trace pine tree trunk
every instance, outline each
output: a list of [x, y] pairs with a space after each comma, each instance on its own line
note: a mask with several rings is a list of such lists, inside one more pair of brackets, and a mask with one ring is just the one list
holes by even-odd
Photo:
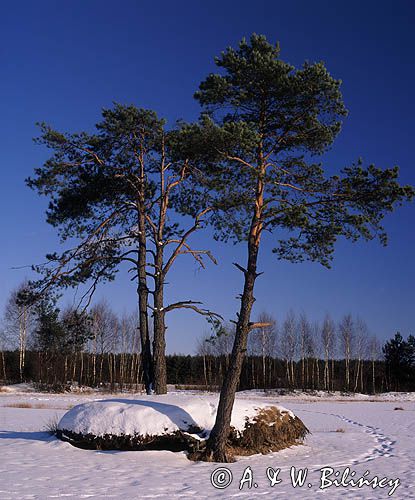
[[146, 271], [147, 257], [146, 252], [147, 248], [146, 243], [146, 232], [145, 215], [142, 209], [138, 214], [139, 230], [138, 240], [139, 244], [138, 257], [138, 267], [137, 271], [138, 277], [138, 286], [137, 291], [138, 295], [139, 317], [139, 323], [141, 340], [142, 354], [143, 375], [146, 393], [151, 395], [153, 388], [152, 384], [153, 378], [151, 347], [148, 325], [148, 314], [147, 310], [148, 304], [148, 298], [147, 275]]
[[166, 330], [165, 319], [163, 290], [164, 284], [164, 275], [162, 271], [163, 259], [163, 253], [161, 249], [158, 249], [156, 256], [156, 273], [158, 273], [155, 280], [154, 303], [154, 335], [153, 346], [154, 368], [154, 386], [156, 394], [167, 394], [167, 384], [166, 361], [165, 352], [166, 348], [165, 335]]
[[6, 375], [6, 367], [4, 351], [2, 349], [1, 354], [2, 364], [3, 378], [5, 382], [7, 378]]
[[226, 451], [227, 440], [230, 432], [230, 424], [235, 395], [240, 378], [244, 358], [246, 354], [248, 336], [250, 329], [250, 319], [254, 298], [254, 287], [257, 276], [257, 263], [259, 246], [262, 229], [261, 219], [263, 206], [263, 197], [264, 185], [262, 180], [266, 170], [263, 169], [258, 179], [256, 195], [256, 208], [251, 223], [248, 241], [248, 262], [247, 267], [244, 271], [244, 288], [242, 293], [240, 310], [236, 326], [235, 337], [229, 365], [221, 390], [216, 419], [207, 444], [206, 454], [208, 459], [219, 462], [225, 462], [229, 461]]
[[245, 282], [244, 291], [242, 297], [239, 319], [237, 325], [234, 344], [230, 360], [229, 368], [224, 380], [221, 391], [215, 424], [212, 430], [207, 444], [208, 454], [210, 451], [210, 459], [217, 462], [227, 462], [226, 445], [230, 430], [230, 424], [235, 395], [241, 372], [243, 360], [246, 352], [249, 329], [250, 316], [254, 299], [253, 292], [256, 275], [256, 270], [257, 250], [252, 257], [250, 255], [248, 270], [245, 275]]

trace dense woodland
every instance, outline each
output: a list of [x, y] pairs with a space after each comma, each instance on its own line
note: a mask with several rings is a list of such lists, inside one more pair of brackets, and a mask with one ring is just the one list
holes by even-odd
[[[280, 323], [270, 315], [262, 312], [257, 321], [268, 325], [251, 331], [238, 389], [292, 389], [361, 392], [366, 393], [415, 390], [415, 339], [411, 335], [406, 342], [399, 333], [382, 346], [379, 340], [369, 333], [366, 323], [360, 318], [347, 314], [336, 324], [328, 314], [321, 322], [310, 322], [304, 313], [297, 315], [291, 309]], [[0, 348], [0, 379], [3, 383], [33, 381], [39, 390], [63, 391], [83, 387], [96, 387], [110, 391], [138, 391], [143, 389], [143, 370], [139, 334], [136, 314], [117, 316], [104, 301], [93, 306], [87, 316], [82, 316], [74, 309], [59, 310], [53, 301], [32, 310], [25, 310], [25, 305], [18, 301], [19, 289], [11, 294], [4, 316]], [[166, 355], [167, 382], [186, 389], [219, 390], [229, 365], [229, 360], [234, 339], [234, 328], [229, 324], [213, 334], [206, 334], [198, 339], [195, 355]]]

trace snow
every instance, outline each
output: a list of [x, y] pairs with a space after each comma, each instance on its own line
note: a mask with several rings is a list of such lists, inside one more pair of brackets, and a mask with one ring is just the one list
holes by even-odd
[[[218, 396], [185, 396], [177, 395], [153, 396], [143, 396], [126, 399], [113, 399], [91, 402], [78, 405], [65, 414], [59, 423], [59, 429], [82, 434], [90, 434], [101, 436], [106, 434], [119, 435], [131, 435], [152, 436], [171, 433], [178, 430], [187, 431], [192, 427], [197, 427], [203, 430], [203, 438], [207, 437], [214, 424], [217, 408]], [[260, 408], [270, 407], [270, 404], [240, 400], [234, 403], [231, 424], [237, 431], [243, 431], [246, 421], [253, 418]], [[282, 414], [287, 413], [294, 419], [293, 413], [283, 407], [276, 406]]]
[[[414, 394], [381, 395], [364, 398], [340, 395], [324, 396], [294, 394], [281, 396], [252, 391], [237, 395], [237, 401], [247, 408], [259, 405], [283, 404], [300, 417], [312, 433], [302, 445], [267, 455], [245, 457], [232, 464], [197, 463], [189, 461], [184, 454], [165, 451], [130, 452], [85, 450], [76, 448], [51, 436], [42, 430], [52, 418], [61, 418], [71, 406], [101, 400], [103, 395], [91, 394], [44, 394], [33, 392], [27, 393], [21, 391], [0, 393], [0, 499], [45, 499], [61, 497], [74, 498], [113, 498], [117, 499], [230, 498], [254, 499], [269, 495], [285, 499], [298, 498], [311, 499], [321, 495], [333, 499], [387, 499], [392, 487], [388, 484], [385, 488], [332, 486], [323, 490], [318, 489], [322, 467], [330, 466], [341, 472], [348, 466], [359, 477], [369, 470], [368, 477], [400, 479], [400, 484], [391, 498], [415, 498], [415, 399]], [[191, 412], [188, 402], [196, 396], [207, 403], [204, 407], [207, 413], [210, 403], [217, 401], [217, 395], [206, 395], [175, 392], [163, 397], [166, 402]], [[211, 474], [223, 465], [232, 472], [233, 481], [226, 489], [215, 489], [211, 483]], [[306, 486], [293, 488], [289, 478], [291, 466], [309, 469]], [[245, 484], [239, 489], [240, 481], [249, 466], [258, 488]], [[269, 479], [270, 469], [281, 469], [279, 477], [283, 482], [272, 487]], [[119, 394], [108, 398], [126, 400], [133, 404], [133, 395], [126, 396]], [[33, 408], [18, 408], [22, 404], [30, 404]], [[137, 395], [138, 400], [146, 400], [145, 396]], [[404, 411], [394, 411], [398, 405]]]

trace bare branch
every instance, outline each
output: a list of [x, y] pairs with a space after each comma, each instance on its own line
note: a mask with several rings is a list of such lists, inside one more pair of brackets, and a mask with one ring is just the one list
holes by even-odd
[[206, 316], [213, 318], [217, 318], [223, 320], [223, 317], [217, 313], [214, 312], [207, 309], [202, 309], [196, 306], [203, 303], [196, 301], [189, 300], [187, 301], [183, 301], [171, 304], [164, 308], [165, 313], [175, 309], [191, 309], [201, 315]]
[[240, 271], [244, 273], [244, 275], [246, 275], [248, 271], [239, 264], [235, 262], [232, 264], [240, 270]]
[[249, 324], [249, 331], [251, 331], [255, 329], [264, 328], [273, 326], [273, 324], [269, 322], [252, 322], [250, 323]]

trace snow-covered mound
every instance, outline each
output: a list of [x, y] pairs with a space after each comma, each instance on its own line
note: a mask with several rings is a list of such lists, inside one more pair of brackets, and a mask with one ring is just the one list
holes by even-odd
[[[96, 436], [102, 436], [106, 434], [117, 435], [134, 435], [151, 436], [171, 433], [179, 430], [192, 433], [196, 429], [202, 429], [203, 438], [207, 437], [214, 423], [217, 409], [217, 398], [210, 398], [194, 396], [188, 396], [182, 397], [176, 394], [163, 396], [142, 396], [138, 399], [113, 399], [89, 402], [76, 406], [67, 412], [59, 422], [58, 429], [81, 434], [92, 434]], [[236, 400], [233, 410], [231, 424], [236, 431], [243, 431], [246, 423], [257, 415], [259, 409], [272, 406], [269, 404]], [[294, 414], [285, 408], [277, 406], [280, 413], [294, 418]]]
[[[57, 436], [80, 448], [107, 449], [133, 449], [137, 450], [156, 449], [168, 449], [174, 451], [186, 450], [192, 453], [203, 448], [214, 424], [217, 410], [218, 397], [185, 396], [180, 393], [161, 396], [141, 396], [137, 399], [112, 399], [85, 403], [74, 407], [63, 416], [58, 425]], [[280, 406], [248, 400], [235, 400], [231, 422], [231, 433], [229, 437], [229, 444], [237, 454], [265, 453], [300, 443], [308, 431], [302, 422], [290, 411]]]

